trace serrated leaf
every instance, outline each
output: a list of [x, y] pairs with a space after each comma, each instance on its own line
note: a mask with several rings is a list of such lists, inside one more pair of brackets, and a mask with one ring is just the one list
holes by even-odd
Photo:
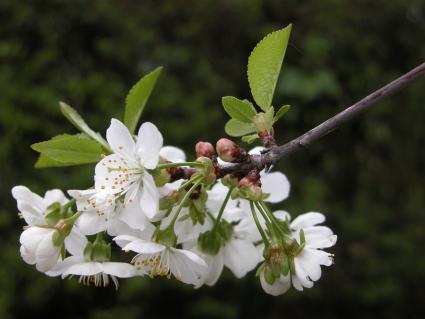
[[242, 136], [256, 131], [255, 127], [253, 124], [245, 123], [235, 119], [230, 119], [226, 124], [225, 126], [225, 130], [227, 134], [231, 136], [236, 137]]
[[278, 121], [279, 119], [285, 115], [290, 108], [290, 105], [285, 105], [281, 107], [276, 113], [273, 120], [274, 123]]
[[237, 120], [247, 123], [252, 123], [252, 119], [257, 113], [253, 105], [249, 101], [245, 100], [241, 100], [231, 96], [226, 96], [222, 98], [222, 102], [224, 110], [229, 114], [229, 116]]
[[241, 138], [243, 142], [247, 143], [248, 144], [252, 144], [255, 140], [259, 138], [258, 134], [256, 133], [254, 134], [252, 134], [244, 136]]
[[78, 129], [99, 143], [106, 150], [110, 151], [109, 145], [102, 136], [98, 133], [92, 130], [86, 123], [79, 113], [73, 108], [67, 104], [63, 102], [59, 102], [60, 107], [61, 111], [66, 118]]
[[71, 135], [65, 134], [54, 137], [50, 140], [31, 145], [31, 148], [36, 151], [41, 153], [43, 157], [38, 165], [38, 167], [47, 165], [58, 164], [57, 162], [67, 164], [63, 166], [76, 165], [97, 162], [101, 159], [102, 149], [99, 144], [88, 137], [87, 135], [83, 134]]
[[248, 80], [253, 97], [256, 103], [265, 111], [271, 106], [275, 88], [277, 83], [290, 34], [292, 25], [290, 23], [286, 28], [273, 32], [269, 34], [259, 42], [253, 50], [248, 60]]
[[131, 89], [128, 94], [126, 98], [126, 102], [124, 120], [124, 124], [126, 125], [130, 132], [134, 132], [135, 129], [145, 106], [160, 74], [162, 70], [162, 67], [158, 67], [153, 71], [146, 75], [135, 84]]

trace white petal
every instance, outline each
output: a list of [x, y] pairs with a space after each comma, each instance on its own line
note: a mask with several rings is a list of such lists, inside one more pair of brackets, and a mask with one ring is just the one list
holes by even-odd
[[79, 263], [72, 265], [67, 269], [63, 272], [62, 276], [65, 277], [69, 275], [79, 275], [90, 276], [102, 272], [103, 269], [101, 263], [97, 262], [82, 262], [84, 263]]
[[276, 203], [282, 201], [288, 197], [290, 189], [290, 185], [288, 180], [286, 176], [280, 172], [273, 172], [264, 174], [261, 178], [263, 192], [270, 194], [266, 199], [266, 201], [272, 203]]
[[309, 265], [307, 263], [303, 263], [300, 258], [296, 257], [294, 260], [295, 266], [295, 275], [303, 287], [308, 288], [309, 288], [313, 287], [314, 283], [309, 276], [309, 274], [304, 267]]
[[297, 230], [302, 229], [322, 223], [325, 221], [325, 217], [323, 214], [315, 212], [311, 212], [300, 215], [293, 220], [291, 224], [291, 228]]
[[297, 277], [296, 275], [292, 275], [291, 277], [292, 281], [292, 284], [296, 290], [301, 291], [303, 291], [303, 287], [301, 283]]
[[179, 148], [172, 146], [165, 146], [160, 149], [159, 155], [163, 158], [169, 161], [174, 162], [182, 162], [186, 161], [186, 156], [184, 151]]
[[165, 246], [160, 244], [145, 240], [142, 240], [132, 236], [124, 235], [116, 236], [113, 240], [121, 244], [120, 246], [124, 244], [125, 240], [129, 242], [124, 246], [121, 248], [125, 251], [132, 251], [136, 252], [140, 254], [153, 254], [158, 253], [164, 250]]
[[153, 169], [157, 166], [159, 159], [159, 152], [162, 147], [163, 143], [163, 138], [161, 134], [155, 125], [149, 122], [144, 122], [141, 126], [138, 133], [137, 146], [137, 153], [139, 156], [142, 164], [145, 168], [149, 169]]
[[88, 235], [92, 235], [100, 232], [106, 230], [106, 227], [107, 223], [104, 216], [98, 216], [96, 212], [94, 211], [89, 211], [85, 212], [78, 218], [77, 223], [78, 227], [83, 234]]
[[112, 119], [111, 124], [107, 130], [106, 135], [107, 140], [111, 148], [115, 153], [120, 154], [126, 157], [133, 157], [135, 153], [135, 143], [130, 133], [127, 128], [123, 123], [116, 119]]
[[333, 255], [324, 251], [315, 249], [311, 249], [306, 247], [304, 250], [309, 251], [309, 254], [314, 255], [314, 258], [317, 263], [321, 265], [327, 266], [331, 266], [333, 263]]
[[278, 211], [274, 211], [273, 214], [276, 218], [282, 221], [289, 220], [291, 219], [290, 214], [288, 212], [281, 210], [276, 210]]
[[118, 215], [120, 220], [127, 224], [129, 226], [134, 229], [142, 230], [146, 228], [147, 223], [146, 216], [143, 212], [140, 207], [140, 199], [136, 195], [135, 199], [123, 208], [120, 211]]
[[237, 278], [241, 278], [246, 275], [246, 273], [254, 269], [260, 260], [261, 257], [258, 255], [258, 251], [252, 243], [249, 240], [233, 239], [224, 246], [223, 250], [224, 262], [225, 266], [229, 268]]
[[27, 263], [31, 265], [35, 264], [36, 260], [35, 259], [35, 255], [33, 252], [29, 251], [22, 245], [20, 247], [20, 253], [23, 260]]
[[88, 241], [87, 239], [75, 225], [69, 235], [65, 238], [65, 247], [68, 252], [75, 256], [83, 256], [83, 253]]
[[17, 201], [17, 206], [27, 224], [31, 226], [39, 224], [44, 224], [44, 214], [47, 207], [42, 197], [30, 191], [27, 187], [21, 186], [16, 186], [12, 188], [12, 195]]
[[255, 147], [249, 151], [249, 154], [254, 155], [260, 155], [262, 151], [266, 149], [265, 147], [261, 146], [257, 146]]
[[332, 230], [325, 226], [315, 226], [309, 227], [303, 229], [305, 236], [306, 241], [306, 245], [311, 248], [327, 248], [333, 246], [337, 240], [337, 236], [333, 234]]
[[206, 272], [206, 277], [202, 279], [207, 285], [212, 286], [216, 283], [220, 276], [223, 270], [224, 265], [223, 254], [219, 252], [217, 255], [213, 256], [209, 256], [205, 258], [203, 258], [207, 261], [208, 269]]
[[28, 228], [24, 231], [22, 233], [20, 237], [20, 243], [24, 246], [26, 250], [32, 253], [35, 253], [40, 242], [47, 236], [51, 236], [53, 232], [52, 229], [48, 228], [34, 226]]
[[[321, 275], [321, 268], [314, 254], [312, 254], [309, 250], [305, 249], [303, 249], [303, 250], [296, 258], [297, 261], [296, 266], [299, 265], [304, 269], [307, 275], [312, 281], [316, 281], [320, 279]], [[297, 267], [296, 270], [297, 272]]]
[[107, 274], [122, 278], [127, 278], [132, 277], [136, 275], [135, 271], [134, 266], [131, 265], [127, 263], [113, 262], [105, 262], [103, 263], [102, 264], [103, 272]]
[[264, 273], [263, 270], [260, 274], [260, 282], [262, 287], [265, 292], [271, 295], [276, 296], [280, 295], [284, 293], [290, 288], [291, 284], [290, 278], [288, 274], [288, 276], [282, 276], [278, 279], [271, 285], [267, 283], [264, 277]]
[[207, 266], [203, 260], [198, 256], [192, 252], [185, 250], [171, 248], [172, 254], [170, 257], [170, 269], [174, 276], [179, 280], [185, 283], [192, 284], [196, 286], [200, 284], [201, 280], [207, 268]]
[[156, 187], [155, 182], [153, 178], [149, 173], [145, 172], [143, 178], [143, 182], [142, 195], [140, 201], [140, 206], [143, 213], [150, 219], [151, 219], [158, 213], [159, 209], [159, 193]]
[[53, 277], [57, 276], [62, 275], [65, 270], [66, 270], [72, 265], [79, 263], [84, 263], [84, 257], [80, 256], [71, 256], [66, 258], [62, 261], [58, 262], [53, 268], [46, 272], [46, 275]]
[[68, 201], [68, 200], [62, 191], [58, 189], [52, 189], [54, 190], [50, 190], [45, 193], [44, 200], [47, 205], [49, 205], [53, 203], [58, 202], [62, 205], [66, 204]]
[[37, 248], [35, 256], [36, 260], [36, 268], [38, 271], [45, 272], [49, 270], [57, 264], [59, 260], [60, 252], [60, 247], [53, 245], [52, 235], [48, 236], [45, 236], [40, 242]]

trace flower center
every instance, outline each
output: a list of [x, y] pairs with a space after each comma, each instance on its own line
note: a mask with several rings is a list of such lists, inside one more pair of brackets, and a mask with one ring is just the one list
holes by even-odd
[[145, 255], [139, 254], [134, 257], [131, 263], [135, 265], [138, 271], [142, 270], [146, 271], [148, 275], [152, 278], [156, 276], [160, 276], [170, 278], [171, 276], [169, 254], [167, 250], [160, 252], [162, 253], [151, 255]]
[[114, 284], [116, 290], [118, 290], [119, 283], [116, 277], [112, 275], [108, 275], [102, 272], [92, 275], [84, 275], [80, 276], [78, 283], [85, 285], [83, 286], [89, 286], [93, 283], [95, 287], [106, 287], [110, 284], [109, 276], [110, 278]]

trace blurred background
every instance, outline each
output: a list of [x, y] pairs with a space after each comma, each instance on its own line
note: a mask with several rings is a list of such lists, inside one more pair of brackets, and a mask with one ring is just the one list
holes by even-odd
[[263, 292], [253, 272], [240, 281], [227, 271], [215, 287], [196, 290], [171, 280], [139, 278], [121, 281], [120, 290], [81, 287], [76, 281], [48, 278], [23, 262], [19, 255], [18, 238], [23, 225], [9, 191], [13, 185], [22, 184], [41, 194], [52, 188], [85, 188], [91, 185], [93, 166], [37, 170], [33, 168], [37, 155], [28, 146], [61, 133], [75, 133], [74, 128], [59, 114], [58, 101], [63, 100], [76, 108], [93, 128], [104, 133], [112, 117], [123, 118], [124, 99], [128, 90], [140, 77], [159, 65], [166, 67], [142, 117], [156, 123], [168, 144], [181, 146], [192, 156], [194, 143], [199, 140], [215, 141], [224, 135], [224, 124], [227, 118], [219, 103], [224, 95], [251, 98], [246, 78], [246, 62], [252, 47], [267, 33], [293, 23], [293, 31], [274, 101], [276, 105], [291, 104], [292, 108], [275, 129], [280, 144], [297, 136], [424, 61], [425, 53], [425, 4], [424, 0], [360, 1], [339, 0], [305, 1], [288, 0], [116, 1], [28, 1], [0, 0], [0, 7], [0, 217], [0, 318], [46, 317], [79, 318], [279, 318], [424, 318], [425, 242], [425, 79], [420, 80], [382, 102], [364, 115], [306, 149], [283, 160], [279, 167], [288, 177], [292, 185], [290, 198], [277, 207], [296, 215], [312, 210], [326, 213], [328, 225], [339, 235], [338, 243], [331, 251], [336, 254], [336, 265], [324, 270], [322, 278], [313, 288], [301, 293], [293, 290], [279, 297], [271, 297]]

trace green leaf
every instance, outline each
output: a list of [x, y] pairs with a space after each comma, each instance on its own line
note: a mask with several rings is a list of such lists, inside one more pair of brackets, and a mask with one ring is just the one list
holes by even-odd
[[36, 168], [40, 168], [59, 167], [70, 166], [75, 165], [71, 163], [59, 162], [52, 159], [43, 154], [40, 154], [38, 159], [34, 166]]
[[271, 106], [274, 92], [278, 79], [290, 34], [292, 25], [290, 24], [285, 28], [269, 34], [259, 42], [253, 50], [248, 60], [248, 79], [252, 94], [256, 103], [265, 111]]
[[72, 135], [64, 134], [55, 137], [48, 141], [38, 143], [31, 145], [31, 148], [38, 152], [40, 152], [43, 157], [37, 162], [38, 167], [46, 167], [46, 165], [55, 165], [57, 162], [67, 164], [63, 166], [76, 165], [97, 162], [101, 159], [102, 149], [99, 144], [88, 137], [87, 135], [83, 134]]
[[283, 114], [284, 116], [290, 108], [290, 105], [285, 105], [281, 107], [276, 113], [273, 120], [274, 123], [278, 121], [282, 116], [283, 118]]
[[241, 138], [243, 142], [247, 143], [248, 144], [252, 144], [255, 140], [259, 138], [258, 134], [256, 133], [254, 134], [252, 134], [244, 136]]
[[162, 67], [158, 67], [153, 71], [145, 76], [136, 83], [131, 89], [128, 94], [126, 98], [126, 104], [125, 111], [124, 122], [130, 132], [134, 132], [141, 115], [151, 93], [162, 70]]
[[78, 129], [96, 141], [104, 148], [109, 151], [111, 151], [108, 144], [102, 136], [98, 133], [94, 131], [88, 126], [84, 120], [76, 110], [67, 104], [63, 102], [59, 102], [61, 111], [66, 118]]
[[225, 130], [228, 135], [235, 137], [243, 136], [244, 135], [255, 132], [256, 130], [255, 126], [252, 124], [245, 123], [235, 119], [231, 119], [226, 123], [225, 128]]
[[222, 103], [225, 111], [233, 118], [240, 121], [247, 123], [252, 123], [252, 119], [257, 113], [253, 105], [249, 101], [245, 100], [241, 100], [231, 96], [226, 96], [222, 98]]

